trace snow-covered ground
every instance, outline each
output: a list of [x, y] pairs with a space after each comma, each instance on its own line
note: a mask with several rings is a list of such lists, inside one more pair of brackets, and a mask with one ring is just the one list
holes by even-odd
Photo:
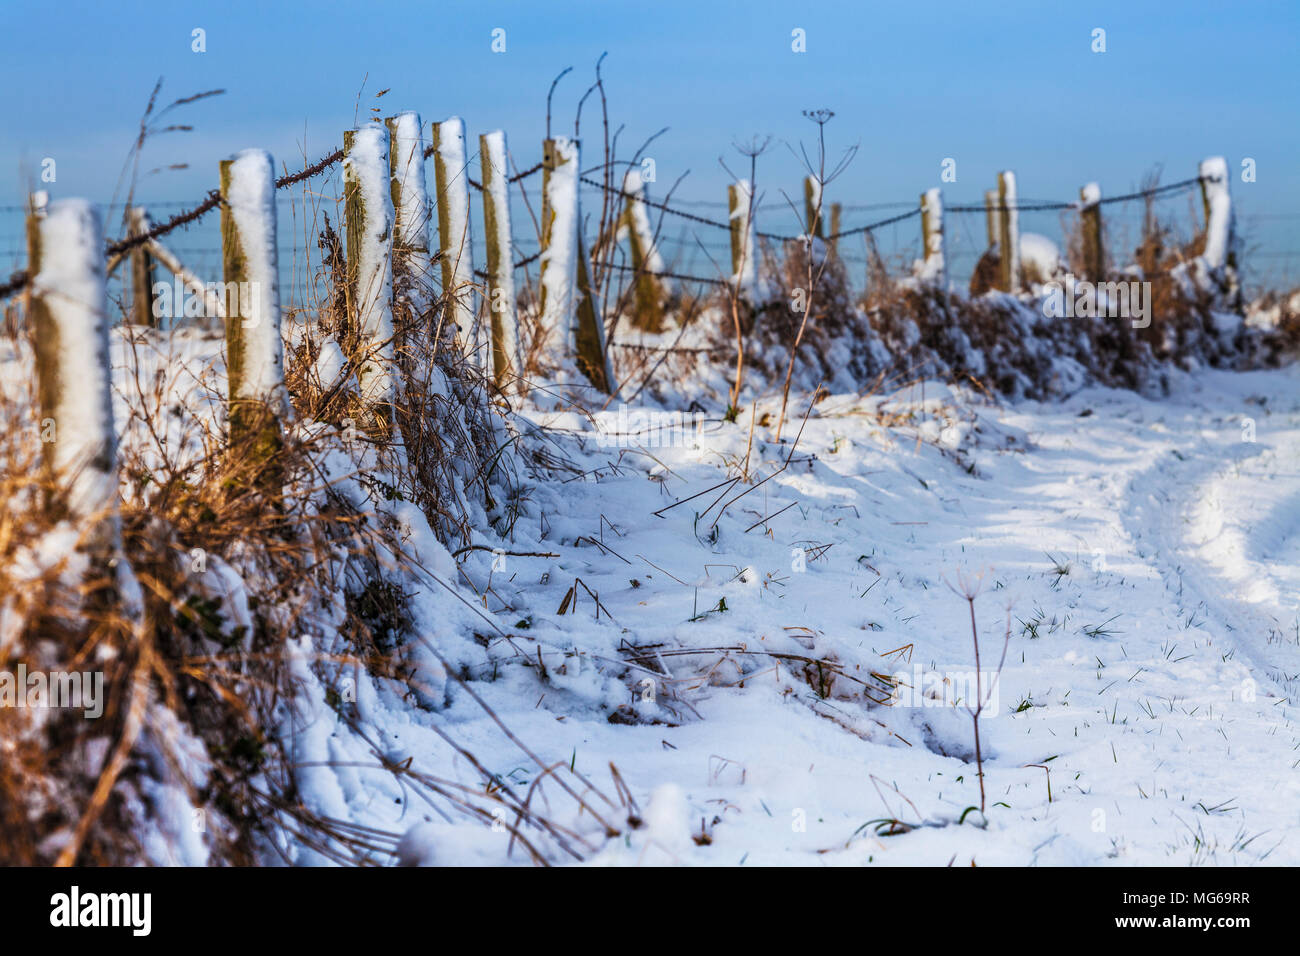
[[[566, 840], [584, 859], [610, 864], [1235, 864], [1300, 862], [1299, 739], [1292, 707], [1300, 670], [1300, 367], [1269, 371], [1174, 373], [1172, 395], [1158, 399], [1093, 387], [1056, 402], [1003, 404], [931, 381], [888, 396], [827, 395], [808, 412], [808, 395], [792, 395], [782, 444], [773, 440], [779, 397], [744, 408], [735, 424], [610, 408], [594, 417], [525, 408], [516, 462], [525, 500], [509, 541], [486, 534], [455, 560], [410, 503], [374, 502], [397, 517], [414, 563], [394, 569], [411, 598], [418, 637], [404, 652], [416, 688], [357, 675], [355, 701], [328, 702], [329, 657], [347, 652], [344, 637], [319, 633], [288, 649], [304, 693], [282, 729], [294, 737], [298, 796], [313, 811], [392, 833], [403, 862], [527, 864], [529, 857], [507, 832], [414, 785], [410, 773], [464, 785], [463, 798], [501, 819], [490, 791], [506, 787], [573, 833]], [[181, 334], [160, 352], [140, 351], [145, 372], [166, 363], [193, 396], [221, 394], [220, 340]], [[980, 723], [987, 795], [982, 814], [969, 712], [975, 659], [965, 591], [972, 591], [986, 693], [1006, 644], [1005, 662]], [[132, 359], [118, 343], [116, 419], [126, 420]], [[160, 848], [157, 862], [202, 862], [205, 854]], [[536, 838], [550, 862], [573, 861], [554, 839]], [[325, 862], [313, 849], [288, 846], [290, 861]], [[182, 382], [181, 357], [211, 391]], [[607, 840], [592, 808], [621, 833]], [[626, 799], [644, 825], [628, 828]]]
[[[475, 689], [545, 763], [563, 761], [609, 792], [608, 763], [615, 763], [651, 824], [605, 846], [596, 859], [612, 863], [779, 864], [1292, 864], [1300, 860], [1293, 695], [1300, 670], [1300, 369], [1179, 375], [1172, 396], [1154, 402], [1128, 392], [1089, 388], [1059, 403], [994, 406], [933, 383], [885, 401], [833, 394], [815, 406], [787, 469], [763, 484], [790, 452], [757, 426], [747, 468], [755, 488], [721, 515], [714, 499], [746, 490], [743, 482], [661, 510], [743, 472], [750, 432], [747, 413], [736, 424], [708, 423], [674, 447], [601, 447], [590, 429], [562, 447], [587, 474], [538, 482], [510, 550], [559, 552], [557, 559], [478, 554], [464, 566], [479, 591], [509, 638], [488, 639], [479, 660], [514, 660]], [[1002, 677], [981, 723], [987, 790], [987, 817], [981, 815], [969, 713], [923, 699], [936, 679], [959, 681], [974, 669], [970, 617], [961, 582], [973, 585], [984, 672], [995, 671], [1010, 622]], [[505, 780], [525, 789], [538, 770], [463, 694], [438, 719]], [[444, 823], [411, 835], [441, 862], [501, 860], [503, 834], [482, 833], [469, 858]], [[427, 752], [415, 723], [389, 727], [398, 751], [431, 770], [446, 757]], [[369, 822], [401, 829], [416, 821], [391, 801]], [[581, 587], [575, 611], [556, 615], [575, 577], [600, 596], [601, 612]], [[874, 673], [904, 676], [892, 706]], [[839, 661], [840, 677], [794, 658], [773, 656]], [[615, 410], [597, 417], [607, 433], [620, 428]]]

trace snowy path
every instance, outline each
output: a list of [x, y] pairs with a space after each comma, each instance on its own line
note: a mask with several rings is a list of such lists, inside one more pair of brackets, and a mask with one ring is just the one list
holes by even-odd
[[[759, 426], [750, 450], [748, 422], [713, 427], [677, 447], [601, 448], [588, 431], [563, 449], [586, 474], [537, 482], [510, 550], [560, 553], [560, 558], [471, 556], [464, 571], [511, 637], [486, 641], [471, 669], [491, 707], [546, 760], [569, 763], [606, 790], [613, 761], [651, 824], [601, 851], [602, 862], [732, 864], [1235, 864], [1300, 862], [1299, 740], [1291, 703], [1300, 673], [1300, 371], [1180, 376], [1174, 396], [1153, 402], [1128, 393], [1091, 388], [1060, 404], [974, 405], [935, 385], [887, 405], [836, 394], [817, 405], [789, 468], [719, 513], [719, 489], [654, 515], [743, 471], [768, 477], [787, 453]], [[981, 824], [969, 715], [914, 695], [883, 707], [873, 670], [923, 682], [973, 671], [969, 609], [948, 583], [980, 578], [976, 608], [985, 671], [995, 667], [1009, 619], [1010, 639], [996, 702], [981, 722], [987, 787], [987, 826]], [[524, 787], [537, 773], [463, 695], [440, 718], [502, 778]], [[416, 716], [394, 710], [385, 733], [420, 766], [445, 769], [449, 757]], [[410, 827], [398, 790], [380, 780], [350, 795], [359, 817], [386, 828]], [[499, 860], [498, 835], [470, 836], [434, 819], [432, 840], [469, 859]], [[600, 614], [585, 591], [559, 615], [575, 577], [600, 596]], [[881, 819], [901, 820], [907, 832], [886, 836]], [[1243, 417], [1255, 420], [1255, 441], [1243, 441]], [[835, 660], [840, 677], [806, 662]], [[550, 424], [581, 429], [574, 417]]]

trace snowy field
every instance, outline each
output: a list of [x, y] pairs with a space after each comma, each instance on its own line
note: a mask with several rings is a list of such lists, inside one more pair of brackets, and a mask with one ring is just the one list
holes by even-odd
[[[603, 844], [586, 813], [567, 818], [599, 846], [602, 863], [1004, 865], [1293, 864], [1300, 860], [1294, 781], [1299, 743], [1292, 702], [1299, 673], [1300, 369], [1252, 373], [1177, 373], [1172, 396], [1154, 402], [1120, 390], [1086, 389], [1059, 403], [999, 406], [933, 383], [887, 399], [832, 394], [814, 407], [792, 456], [762, 425], [709, 423], [675, 447], [605, 447], [572, 416], [533, 416], [556, 429], [548, 439], [585, 472], [538, 480], [509, 550], [558, 553], [558, 558], [470, 554], [461, 590], [484, 614], [438, 601], [443, 642], [458, 631], [475, 691], [544, 764], [564, 763], [610, 794], [612, 761], [649, 824]], [[465, 694], [451, 689], [447, 710], [427, 714], [383, 693], [361, 701], [393, 760], [474, 782], [476, 774], [428, 729], [436, 720], [510, 786], [526, 791], [539, 769]], [[406, 861], [504, 863], [507, 835], [472, 822], [449, 822], [383, 775], [339, 770], [322, 788], [334, 810], [405, 836]], [[1006, 660], [980, 724], [988, 795], [982, 815], [964, 677], [974, 671], [970, 613], [961, 588], [974, 591], [985, 681]], [[329, 754], [342, 761], [354, 745], [335, 735]], [[616, 411], [597, 416], [603, 430], [618, 430]], [[744, 481], [685, 500], [747, 471]], [[427, 560], [453, 574], [446, 552]]]

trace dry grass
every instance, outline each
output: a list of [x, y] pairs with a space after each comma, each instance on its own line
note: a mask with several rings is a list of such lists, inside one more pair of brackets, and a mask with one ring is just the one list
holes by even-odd
[[[54, 522], [60, 486], [45, 473], [30, 393], [0, 397], [0, 670], [102, 671], [107, 704], [100, 720], [85, 720], [80, 711], [0, 708], [0, 828], [0, 864], [132, 864], [147, 860], [139, 835], [158, 821], [149, 803], [159, 785], [177, 787], [204, 816], [205, 840], [213, 863], [246, 864], [265, 861], [289, 842], [346, 865], [389, 862], [399, 836], [319, 816], [298, 798], [297, 769], [277, 728], [302, 691], [289, 648], [306, 634], [317, 638], [309, 666], [341, 719], [364, 741], [339, 682], [356, 673], [427, 702], [434, 697], [414, 679], [409, 657], [419, 641], [408, 605], [412, 559], [384, 504], [396, 498], [417, 503], [442, 541], [455, 547], [490, 520], [507, 533], [522, 497], [513, 478], [513, 437], [489, 404], [484, 374], [442, 335], [445, 301], [433, 294], [419, 308], [398, 276], [399, 451], [346, 424], [360, 410], [353, 379], [320, 383], [315, 362], [326, 339], [349, 344], [350, 309], [337, 237], [327, 220], [321, 231], [320, 301], [305, 304], [323, 320], [297, 337], [285, 360], [296, 425], [287, 429], [273, 466], [283, 484], [268, 485], [263, 451], [253, 440], [232, 444], [226, 431], [219, 371], [174, 363], [168, 332], [126, 331], [128, 372], [116, 376], [130, 414], [120, 451], [122, 545], [112, 568], [72, 545], [77, 529]], [[532, 805], [545, 789], [560, 787], [594, 816], [598, 791], [563, 767], [539, 767], [540, 777], [526, 796], [502, 787], [470, 754], [446, 738], [484, 776], [478, 788], [392, 764], [375, 745], [374, 765], [429, 799], [512, 833], [512, 845], [540, 864], [560, 853], [580, 859], [595, 848]], [[32, 382], [30, 350], [20, 333], [1, 343], [27, 371], [3, 381]], [[212, 763], [204, 780], [189, 770], [198, 744]], [[602, 812], [620, 825], [630, 806], [609, 802]], [[9, 329], [22, 330], [25, 317], [10, 310]], [[201, 400], [178, 401], [189, 390]]]

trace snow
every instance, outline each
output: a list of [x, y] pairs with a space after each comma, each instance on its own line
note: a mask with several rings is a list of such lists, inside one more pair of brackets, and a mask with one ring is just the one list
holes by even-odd
[[1085, 209], [1097, 205], [1101, 199], [1101, 190], [1099, 185], [1095, 182], [1088, 182], [1081, 190], [1081, 195], [1080, 208]]
[[454, 116], [438, 124], [437, 157], [445, 172], [445, 181], [438, 186], [442, 191], [437, 200], [440, 205], [440, 225], [445, 224], [445, 232], [441, 237], [441, 254], [450, 265], [451, 286], [455, 291], [455, 321], [460, 331], [463, 348], [480, 364], [488, 364], [482, 331], [477, 320], [477, 303], [474, 288], [475, 278], [473, 270], [468, 191], [469, 170], [465, 144], [464, 124], [461, 118]]
[[273, 406], [281, 418], [288, 408], [288, 396], [284, 386], [283, 352], [278, 281], [274, 162], [270, 153], [260, 149], [248, 149], [235, 154], [229, 168], [229, 183], [225, 198], [238, 233], [243, 254], [247, 295], [241, 291], [240, 302], [243, 349], [243, 373], [238, 398], [254, 400]]
[[367, 359], [357, 372], [363, 395], [370, 404], [381, 405], [391, 400], [394, 388], [391, 370], [395, 354], [392, 309], [392, 253], [394, 217], [390, 186], [389, 133], [385, 127], [373, 126], [354, 130], [352, 144], [344, 160], [345, 175], [350, 188], [358, 188], [365, 215], [364, 228], [359, 244], [357, 286], [358, 320], [363, 341], [367, 343]]
[[1047, 237], [1036, 233], [1021, 233], [1019, 243], [1020, 266], [1026, 285], [1047, 283], [1065, 271], [1066, 267], [1057, 244]]
[[57, 370], [59, 386], [53, 406], [42, 411], [54, 420], [53, 469], [69, 481], [69, 506], [75, 515], [87, 517], [115, 509], [117, 500], [116, 437], [112, 413], [110, 372], [104, 361], [108, 351], [108, 329], [102, 225], [98, 211], [86, 200], [68, 199], [49, 202], [37, 220], [41, 249], [40, 267], [32, 282], [33, 293], [42, 297], [52, 328], [53, 364]]
[[1226, 160], [1222, 157], [1211, 157], [1201, 162], [1199, 169], [1208, 206], [1209, 220], [1207, 224], [1206, 243], [1203, 258], [1210, 269], [1219, 269], [1227, 264], [1232, 236], [1233, 216], [1230, 194], [1230, 182]]
[[[653, 511], [716, 484], [745, 453], [749, 422], [711, 426], [698, 444], [624, 456], [619, 473], [535, 490], [547, 526], [522, 520], [513, 547], [561, 552], [560, 559], [513, 559], [492, 589], [532, 626], [515, 634], [551, 665], [582, 662], [583, 683], [543, 690], [541, 707], [564, 722], [529, 720], [533, 700], [507, 686], [482, 689], [507, 724], [539, 733], [549, 759], [577, 758], [592, 773], [614, 760], [646, 810], [647, 829], [605, 849], [600, 862], [686, 862], [729, 865], [905, 863], [1051, 864], [1290, 863], [1300, 858], [1300, 826], [1286, 800], [1298, 734], [1292, 712], [1299, 528], [1300, 373], [1289, 371], [1181, 376], [1168, 400], [1091, 387], [1060, 403], [991, 407], [961, 387], [924, 383], [879, 400], [837, 393], [816, 406], [797, 451], [817, 460], [791, 468], [741, 501], [710, 531], [712, 516], [698, 517], [717, 493], [654, 517]], [[982, 719], [988, 791], [987, 826], [965, 809], [979, 802], [967, 712], [939, 706], [873, 706], [846, 679], [819, 695], [799, 670], [760, 655], [772, 651], [837, 658], [846, 674], [965, 671], [973, 668], [967, 604], [949, 589], [962, 575], [982, 581], [975, 608], [987, 667], [1011, 621], [1011, 642], [995, 708]], [[626, 644], [657, 648], [644, 663], [658, 673], [652, 725], [611, 726], [604, 714], [639, 695], [639, 670], [614, 683], [599, 662]], [[560, 593], [576, 575], [599, 594], [612, 619], [597, 621], [591, 608], [557, 618]], [[766, 477], [789, 452], [758, 427], [751, 471]], [[917, 828], [895, 838], [859, 830], [865, 822], [894, 815]], [[695, 833], [703, 817], [713, 842], [699, 847], [681, 840], [683, 818]], [[626, 560], [576, 539], [599, 534], [600, 514], [612, 519], [603, 541]], [[1242, 443], [1241, 416], [1260, 418], [1259, 442]], [[589, 438], [591, 451], [574, 462], [592, 468], [610, 455]], [[758, 651], [757, 660], [719, 648]]]
[[923, 250], [924, 259], [919, 276], [922, 281], [931, 282], [942, 288], [946, 287], [946, 264], [943, 228], [943, 212], [942, 189], [935, 187], [926, 191], [922, 198], [922, 214], [925, 220], [928, 237], [929, 247]]
[[754, 202], [753, 189], [750, 180], [740, 179], [734, 183], [735, 197], [735, 207], [729, 212], [734, 230], [738, 230], [741, 238], [741, 258], [739, 272], [732, 276], [732, 283], [746, 294], [750, 294], [756, 289], [758, 250], [750, 206]]
[[[643, 201], [645, 197], [645, 184], [640, 170], [633, 168], [625, 174], [623, 189], [624, 195], [635, 198], [626, 199], [631, 229], [634, 234], [648, 271], [658, 273], [665, 271], [665, 265], [652, 229], [647, 209]], [[661, 283], [667, 284], [671, 280], [659, 279]]]
[[[355, 664], [336, 607], [311, 615], [287, 650], [297, 692], [276, 729], [294, 744], [296, 796], [312, 811], [391, 834], [391, 862], [409, 865], [526, 865], [468, 753], [508, 792], [527, 797], [575, 835], [584, 859], [599, 865], [1039, 865], [1300, 864], [1300, 823], [1294, 811], [1295, 671], [1300, 598], [1300, 367], [1269, 371], [1173, 373], [1167, 398], [1089, 386], [1050, 402], [993, 403], [969, 387], [927, 379], [868, 396], [842, 386], [811, 408], [797, 440], [809, 396], [792, 392], [786, 442], [773, 440], [779, 396], [743, 402], [736, 423], [709, 419], [645, 450], [634, 435], [616, 454], [606, 444], [621, 411], [558, 415], [526, 403], [518, 425], [524, 452], [543, 446], [572, 467], [530, 470], [510, 537], [484, 532], [475, 542], [502, 550], [450, 554], [411, 501], [374, 501], [354, 479], [339, 480], [338, 491], [400, 529], [403, 552], [380, 555], [411, 595], [417, 638], [401, 649], [403, 682], [369, 678]], [[126, 422], [133, 362], [203, 382], [168, 390], [196, 406], [219, 392], [221, 339], [180, 330], [143, 348], [112, 332], [118, 419]], [[978, 582], [975, 612], [986, 669], [1012, 628], [1005, 667], [981, 725], [988, 804], [981, 815], [969, 715], [949, 704], [973, 666], [968, 605], [949, 585]], [[138, 809], [152, 820], [147, 847], [156, 862], [202, 863], [206, 846], [185, 827], [181, 790], [148, 789]], [[212, 557], [195, 593], [221, 595], [232, 626], [252, 621], [244, 586], [231, 565]], [[380, 767], [376, 756], [465, 789], [487, 817], [475, 817]], [[565, 771], [584, 775], [578, 791], [623, 832], [613, 840], [554, 780]], [[376, 472], [376, 461], [334, 451], [321, 463], [323, 475]], [[356, 702], [330, 705], [326, 689], [351, 679]], [[208, 762], [200, 752], [186, 758], [185, 777], [199, 787]], [[291, 862], [326, 863], [330, 858], [307, 847], [285, 848]], [[638, 810], [621, 808], [609, 766], [613, 763]], [[550, 863], [575, 862], [555, 844], [538, 839]], [[886, 836], [873, 821], [896, 817], [906, 832]], [[169, 438], [182, 444], [183, 427], [160, 415]], [[155, 717], [157, 734], [185, 736]], [[557, 613], [570, 587], [578, 602]]]

